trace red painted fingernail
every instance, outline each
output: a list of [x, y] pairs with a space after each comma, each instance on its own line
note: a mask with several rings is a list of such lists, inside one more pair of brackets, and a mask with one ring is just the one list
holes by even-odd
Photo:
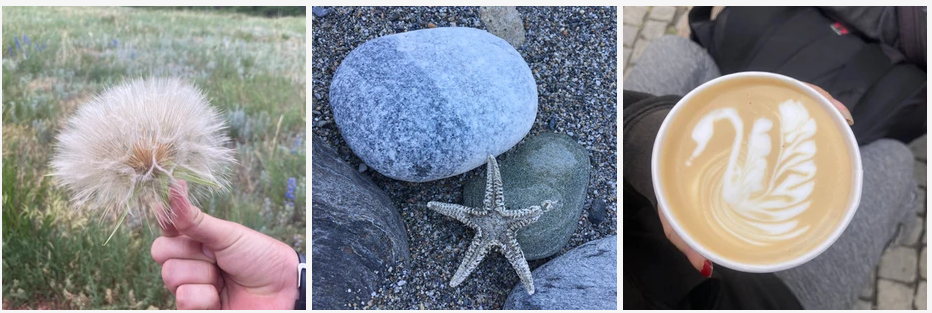
[[712, 263], [708, 260], [704, 261], [703, 267], [701, 271], [701, 274], [706, 277], [711, 277], [713, 269]]

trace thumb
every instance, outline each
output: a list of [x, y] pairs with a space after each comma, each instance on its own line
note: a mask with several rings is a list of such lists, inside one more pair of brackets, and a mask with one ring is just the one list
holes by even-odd
[[214, 251], [224, 250], [230, 246], [243, 235], [242, 226], [231, 222], [215, 218], [205, 213], [190, 203], [186, 181], [179, 180], [170, 188], [169, 201], [172, 211], [175, 216], [174, 223], [174, 227], [178, 232], [204, 244], [207, 247]]

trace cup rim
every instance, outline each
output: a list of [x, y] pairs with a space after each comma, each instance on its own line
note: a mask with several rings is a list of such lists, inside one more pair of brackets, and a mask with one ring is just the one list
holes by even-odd
[[[793, 78], [775, 73], [752, 71], [724, 75], [702, 84], [680, 99], [666, 116], [656, 136], [652, 150], [651, 165], [651, 172], [652, 184], [660, 212], [665, 216], [670, 226], [684, 241], [691, 248], [704, 257], [718, 265], [743, 272], [756, 273], [774, 272], [796, 267], [813, 259], [829, 248], [840, 236], [847, 227], [859, 207], [863, 184], [863, 171], [860, 153], [857, 142], [852, 130], [841, 114], [828, 99], [824, 97], [811, 87]], [[682, 227], [667, 205], [666, 195], [659, 181], [659, 155], [665, 136], [672, 121], [684, 104], [697, 94], [713, 85], [723, 82], [744, 77], [759, 77], [772, 78], [791, 84], [814, 99], [821, 106], [828, 111], [837, 128], [841, 129], [842, 136], [851, 155], [854, 169], [852, 177], [852, 182], [855, 187], [848, 200], [848, 206], [842, 221], [823, 242], [810, 251], [795, 258], [781, 262], [770, 264], [751, 264], [734, 261], [713, 252], [693, 239]]]

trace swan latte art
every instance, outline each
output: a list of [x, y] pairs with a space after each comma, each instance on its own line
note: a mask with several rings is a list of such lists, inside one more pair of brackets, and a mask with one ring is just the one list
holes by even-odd
[[669, 215], [690, 238], [709, 253], [743, 264], [774, 264], [794, 260], [816, 249], [830, 238], [845, 220], [856, 188], [854, 173], [858, 170], [836, 116], [797, 86], [782, 80], [766, 77], [745, 77], [717, 82], [695, 92], [685, 102], [681, 101], [675, 116], [668, 117], [667, 128], [656, 158], [655, 169], [667, 208]]

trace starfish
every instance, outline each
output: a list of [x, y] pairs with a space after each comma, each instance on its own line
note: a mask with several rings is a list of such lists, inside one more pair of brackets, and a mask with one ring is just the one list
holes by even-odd
[[555, 201], [548, 200], [543, 202], [543, 209], [537, 206], [516, 210], [507, 210], [504, 202], [503, 189], [499, 168], [494, 156], [489, 154], [487, 164], [487, 184], [483, 208], [473, 208], [457, 204], [434, 202], [428, 202], [428, 208], [449, 217], [454, 218], [474, 229], [476, 233], [468, 250], [465, 257], [450, 282], [450, 287], [456, 287], [470, 275], [493, 247], [497, 247], [513, 266], [529, 295], [534, 294], [534, 289], [532, 276], [523, 252], [516, 239], [516, 234], [518, 230], [537, 221], [540, 216], [554, 207]]

